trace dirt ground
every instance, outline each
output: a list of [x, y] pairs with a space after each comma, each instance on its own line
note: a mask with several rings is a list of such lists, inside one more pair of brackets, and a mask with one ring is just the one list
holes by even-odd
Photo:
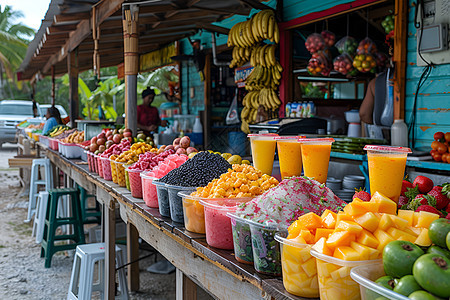
[[[40, 258], [40, 244], [35, 244], [35, 239], [31, 237], [32, 228], [30, 224], [24, 222], [27, 212], [28, 198], [19, 196], [21, 189], [18, 177], [19, 171], [8, 168], [8, 158], [13, 157], [17, 152], [15, 145], [7, 145], [0, 150], [0, 299], [66, 299], [70, 280], [73, 260], [73, 253], [67, 253], [59, 252], [53, 256], [51, 269], [44, 268], [44, 259]], [[175, 272], [168, 275], [157, 275], [147, 272], [146, 268], [154, 262], [154, 256], [140, 261], [140, 282], [141, 290], [137, 293], [130, 294], [130, 299], [175, 299]], [[198, 288], [198, 299], [211, 299], [204, 291]], [[143, 249], [140, 255], [142, 257], [149, 254], [148, 250]]]

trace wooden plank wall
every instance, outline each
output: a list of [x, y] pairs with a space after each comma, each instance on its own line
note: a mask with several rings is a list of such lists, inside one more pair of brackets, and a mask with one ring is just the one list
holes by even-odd
[[[428, 79], [420, 90], [417, 100], [416, 121], [416, 126], [414, 127], [416, 139], [416, 148], [427, 151], [431, 150], [430, 145], [433, 140], [434, 133], [438, 131], [450, 132], [450, 64], [437, 65], [432, 71]], [[408, 36], [407, 45], [408, 50], [407, 57], [407, 71], [406, 75], [407, 79], [406, 86], [405, 111], [405, 119], [408, 126], [411, 121], [412, 110], [414, 103], [414, 97], [418, 82], [424, 68], [416, 65], [416, 29], [414, 26], [414, 18], [415, 8], [413, 5], [414, 0], [409, 0]]]

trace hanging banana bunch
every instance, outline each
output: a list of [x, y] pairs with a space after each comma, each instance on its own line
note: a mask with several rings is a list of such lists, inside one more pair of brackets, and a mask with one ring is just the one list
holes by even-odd
[[[280, 83], [281, 75], [283, 69], [277, 60], [275, 55], [277, 46], [279, 42], [279, 31], [273, 10], [263, 10], [253, 16], [249, 20], [235, 24], [230, 30], [227, 43], [229, 47], [233, 47], [232, 58], [229, 68], [239, 67], [248, 62], [254, 67], [252, 71], [245, 81], [245, 87], [248, 92], [243, 101], [244, 108], [241, 113], [241, 119], [242, 121], [241, 130], [249, 134], [249, 125], [256, 122], [258, 110], [260, 107], [275, 114], [281, 104], [277, 94], [277, 90]], [[273, 44], [265, 44], [263, 40], [270, 40]]]

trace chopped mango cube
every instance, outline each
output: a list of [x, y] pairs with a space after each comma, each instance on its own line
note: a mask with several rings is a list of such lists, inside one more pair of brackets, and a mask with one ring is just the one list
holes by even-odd
[[398, 229], [402, 230], [408, 226], [408, 220], [406, 220], [398, 216], [394, 215], [390, 215], [391, 220], [393, 221], [395, 225]]
[[348, 203], [344, 208], [344, 212], [349, 215], [354, 216], [360, 215], [365, 213], [367, 211], [364, 207], [358, 206], [357, 205], [353, 203]]
[[389, 214], [383, 214], [381, 218], [379, 223], [378, 228], [384, 231], [388, 231], [387, 230], [395, 225], [391, 218]]
[[374, 215], [374, 213], [370, 212], [368, 212], [363, 215], [359, 216], [354, 219], [356, 223], [357, 223], [365, 229], [369, 230], [371, 232], [375, 231], [377, 229], [379, 222], [379, 218]]
[[315, 242], [314, 237], [309, 230], [301, 230], [299, 234], [299, 236], [300, 236], [309, 244], [311, 244]]
[[419, 234], [423, 231], [421, 230], [423, 229], [415, 227], [411, 226], [409, 226], [403, 230], [408, 233], [416, 236], [421, 235]]
[[330, 234], [332, 234], [334, 230], [332, 229], [322, 228], [318, 228], [316, 231], [315, 235], [314, 242], [316, 242], [321, 238], [323, 237], [328, 238]]
[[430, 224], [435, 220], [439, 218], [439, 215], [438, 215], [434, 213], [424, 211], [420, 211], [419, 214], [418, 223], [417, 221], [416, 227], [425, 228], [429, 228]]
[[350, 242], [355, 240], [355, 235], [347, 231], [337, 231], [332, 234], [329, 237], [326, 242], [327, 246], [333, 249], [340, 246], [346, 246], [350, 245]]
[[379, 242], [375, 236], [370, 232], [366, 230], [363, 230], [359, 235], [357, 239], [357, 242], [361, 244], [365, 245], [372, 248], [377, 248], [377, 247], [379, 244]]
[[304, 244], [308, 244], [305, 240], [304, 238], [299, 235], [295, 238], [291, 239], [291, 240], [296, 242], [297, 243]]
[[333, 253], [331, 249], [327, 246], [326, 241], [327, 239], [324, 237], [322, 237], [313, 245], [311, 249], [313, 249], [318, 252], [327, 255], [332, 256]]
[[381, 252], [382, 252], [385, 246], [390, 242], [395, 240], [394, 238], [384, 231], [379, 229], [377, 229], [374, 233], [374, 235], [377, 239], [379, 242], [377, 249], [378, 250]]
[[378, 212], [379, 207], [379, 203], [371, 201], [367, 202], [368, 201], [362, 201], [360, 202], [353, 202], [354, 205], [362, 208], [369, 212], [374, 212], [372, 213]]
[[317, 274], [316, 262], [315, 258], [312, 258], [301, 264], [301, 267], [308, 277], [311, 277]]
[[432, 243], [430, 239], [428, 234], [428, 230], [427, 228], [423, 228], [421, 232], [417, 238], [414, 242], [414, 244], [416, 244], [420, 246], [430, 246]]
[[360, 260], [369, 260], [369, 256], [371, 252], [370, 248], [366, 246], [356, 242], [351, 242], [350, 247], [360, 254]]
[[337, 214], [329, 210], [326, 210], [322, 215], [321, 217], [323, 226], [330, 229], [335, 227], [337, 216]]
[[415, 236], [410, 234], [406, 232], [393, 227], [391, 227], [391, 228], [387, 230], [387, 233], [395, 239], [398, 240], [409, 241], [413, 243], [415, 242], [416, 238]]
[[336, 224], [336, 230], [348, 231], [349, 232], [353, 234], [358, 235], [363, 229], [360, 225], [352, 221], [344, 220], [343, 220]]
[[350, 247], [346, 246], [339, 246], [341, 247], [336, 247], [335, 252], [334, 250], [333, 256], [339, 259], [350, 261], [363, 260], [361, 256], [361, 253], [358, 253], [357, 251]]
[[414, 212], [415, 211], [407, 210], [399, 210], [398, 213], [398, 217], [402, 218], [403, 219], [408, 221], [408, 226], [413, 226]]
[[304, 228], [299, 220], [295, 220], [288, 228], [288, 239], [295, 238], [299, 233], [301, 229], [305, 229]]
[[336, 224], [340, 222], [342, 220], [348, 220], [353, 221], [353, 217], [350, 215], [344, 212], [340, 211], [337, 214], [336, 220]]
[[382, 213], [386, 213], [395, 215], [397, 211], [397, 204], [392, 200], [378, 192], [375, 192], [372, 197], [371, 200], [372, 201], [379, 204], [378, 212]]
[[420, 212], [414, 212], [413, 219], [413, 226], [417, 227], [418, 222], [420, 214]]
[[322, 227], [322, 220], [319, 216], [312, 212], [310, 212], [306, 214], [299, 217], [298, 220], [302, 225], [303, 227], [309, 229], [315, 229], [321, 227]]

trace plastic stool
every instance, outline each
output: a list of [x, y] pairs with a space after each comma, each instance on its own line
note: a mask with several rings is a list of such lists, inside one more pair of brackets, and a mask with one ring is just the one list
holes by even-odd
[[[51, 261], [52, 257], [56, 252], [61, 251], [75, 249], [77, 246], [85, 243], [84, 231], [83, 227], [79, 191], [75, 188], [64, 188], [60, 189], [54, 189], [49, 191], [50, 196], [48, 202], [44, 225], [43, 236], [41, 244], [41, 257], [45, 257], [45, 267], [48, 268], [51, 266]], [[71, 217], [57, 217], [59, 198], [66, 195], [70, 197], [71, 205]], [[68, 234], [56, 235], [56, 229], [64, 225], [73, 225], [74, 234]], [[59, 245], [55, 245], [55, 241], [71, 240], [76, 243]]]
[[[103, 300], [104, 282], [105, 243], [94, 243], [90, 244], [81, 245], [76, 248], [70, 284], [67, 298], [68, 300], [83, 299], [91, 299], [93, 291], [100, 291]], [[118, 289], [120, 293], [115, 299], [128, 299], [128, 292], [124, 267], [118, 270]], [[115, 248], [116, 254], [116, 266], [118, 267], [123, 266], [122, 251], [116, 244]], [[93, 279], [95, 263], [98, 263], [98, 273], [99, 283], [94, 284]]]
[[[32, 165], [31, 170], [30, 181], [29, 200], [27, 218], [24, 222], [30, 222], [34, 213], [36, 212], [36, 207], [37, 199], [39, 195], [39, 190], [38, 185], [45, 185], [45, 192], [52, 188], [52, 174], [50, 166], [50, 159], [34, 159]], [[45, 178], [40, 180], [39, 177], [39, 167], [45, 167]]]
[[34, 219], [32, 232], [32, 236], [36, 236], [36, 243], [41, 243], [43, 235], [43, 231], [45, 222], [45, 216], [46, 214], [48, 201], [49, 193], [45, 191], [40, 191], [39, 194], [37, 201], [36, 208], [35, 218]]
[[80, 193], [80, 197], [82, 210], [82, 214], [83, 224], [101, 224], [101, 212], [99, 204], [95, 199], [95, 208], [92, 208], [88, 207], [88, 199], [91, 198], [96, 198], [96, 196], [94, 195], [88, 194], [86, 190], [80, 186], [78, 184], [77, 187]]

